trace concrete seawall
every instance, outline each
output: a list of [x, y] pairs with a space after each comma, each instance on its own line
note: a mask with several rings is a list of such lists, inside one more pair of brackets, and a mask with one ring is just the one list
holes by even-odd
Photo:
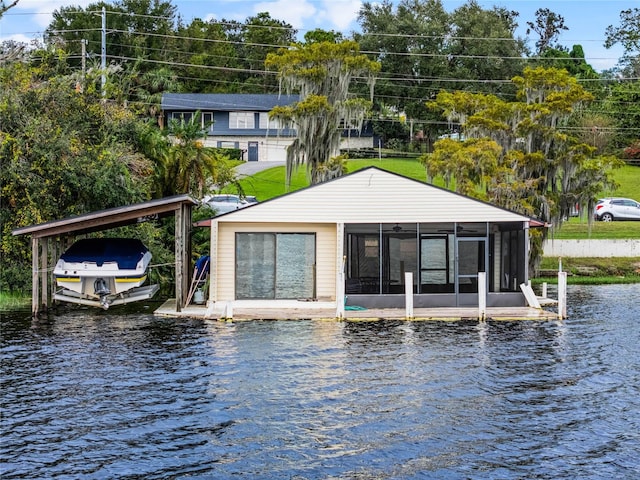
[[543, 247], [543, 255], [549, 257], [586, 257], [591, 258], [598, 257], [602, 258], [613, 257], [640, 257], [640, 239], [626, 239], [622, 240], [547, 240]]

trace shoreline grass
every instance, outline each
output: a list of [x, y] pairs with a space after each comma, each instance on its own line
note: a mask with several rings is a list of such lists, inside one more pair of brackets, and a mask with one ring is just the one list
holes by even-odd
[[[600, 258], [568, 257], [562, 257], [562, 269], [568, 273], [567, 284], [580, 284], [584, 285], [595, 284], [620, 284], [640, 283], [640, 257], [604, 257]], [[557, 272], [560, 261], [559, 257], [543, 257], [540, 268], [539, 276], [531, 279], [532, 283], [538, 284], [543, 282], [552, 283], [557, 283]]]
[[31, 295], [26, 293], [18, 292], [0, 292], [0, 311], [5, 311], [12, 310], [12, 311], [24, 309], [29, 309], [31, 305]]

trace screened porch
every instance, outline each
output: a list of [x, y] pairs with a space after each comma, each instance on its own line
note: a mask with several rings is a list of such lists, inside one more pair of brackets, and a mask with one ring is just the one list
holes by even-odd
[[345, 226], [345, 289], [348, 304], [370, 307], [399, 307], [404, 302], [405, 284], [405, 273], [412, 272], [414, 300], [416, 307], [478, 305], [478, 272], [487, 272], [488, 304], [497, 306], [518, 305], [524, 302], [519, 287], [527, 278], [527, 227], [523, 222], [501, 223], [480, 222], [474, 223], [452, 223], [350, 224]]

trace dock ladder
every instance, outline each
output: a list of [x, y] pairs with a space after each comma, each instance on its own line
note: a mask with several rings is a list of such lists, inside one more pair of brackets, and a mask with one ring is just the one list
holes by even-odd
[[210, 265], [210, 256], [201, 256], [196, 262], [188, 295], [186, 301], [186, 305], [189, 305], [196, 291], [201, 288], [205, 285], [209, 275]]

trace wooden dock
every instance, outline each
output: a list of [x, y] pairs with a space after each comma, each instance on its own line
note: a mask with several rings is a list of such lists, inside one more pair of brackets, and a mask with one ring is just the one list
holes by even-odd
[[[236, 301], [229, 307], [223, 301], [213, 309], [202, 305], [189, 305], [177, 313], [175, 299], [170, 299], [155, 311], [155, 315], [167, 317], [184, 317], [222, 320], [226, 319], [239, 320], [296, 320], [303, 319], [361, 321], [394, 320], [427, 321], [441, 321], [480, 320], [478, 307], [458, 307], [414, 308], [412, 318], [407, 318], [405, 309], [396, 308], [370, 309], [345, 310], [343, 319], [336, 318], [336, 307], [334, 302], [282, 301], [275, 307], [260, 307], [260, 301]], [[487, 307], [485, 319], [498, 321], [533, 320], [545, 321], [558, 319], [558, 312], [530, 307]]]

